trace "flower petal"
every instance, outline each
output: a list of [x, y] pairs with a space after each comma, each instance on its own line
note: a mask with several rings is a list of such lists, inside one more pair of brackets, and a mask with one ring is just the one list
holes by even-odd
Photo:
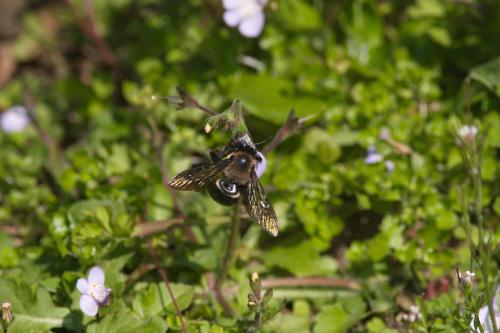
[[104, 285], [105, 277], [105, 275], [103, 271], [100, 267], [96, 266], [95, 266], [93, 267], [92, 267], [88, 275], [88, 282], [91, 283], [95, 283], [99, 284]]
[[256, 171], [255, 169], [258, 178], [260, 178], [264, 173], [266, 169], [267, 163], [265, 156], [260, 152], [257, 152], [257, 157], [260, 158], [260, 163], [258, 159], [257, 160]]
[[243, 1], [239, 0], [223, 0], [223, 7], [226, 9], [233, 9], [241, 7], [242, 4], [240, 3]]
[[364, 159], [365, 164], [369, 165], [378, 163], [382, 161], [383, 159], [383, 158], [380, 154], [376, 153], [371, 153], [366, 156], [365, 161]]
[[97, 313], [99, 308], [98, 304], [91, 296], [87, 295], [82, 295], [80, 298], [80, 308], [82, 312], [89, 316], [95, 316]]
[[89, 291], [89, 286], [88, 282], [85, 278], [81, 278], [79, 279], [78, 280], [76, 286], [79, 291], [83, 294], [87, 293], [88, 289]]
[[239, 26], [239, 31], [243, 36], [251, 38], [259, 36], [263, 30], [265, 19], [264, 13], [261, 12], [249, 17], [245, 17], [241, 22]]
[[28, 114], [28, 110], [22, 106], [13, 106], [0, 114], [0, 125], [3, 131], [7, 133], [11, 133], [20, 132], [26, 128], [30, 124], [30, 119]]
[[241, 19], [241, 15], [240, 11], [236, 9], [237, 10], [229, 10], [224, 13], [223, 18], [226, 24], [231, 27], [235, 27], [236, 26], [240, 23]]

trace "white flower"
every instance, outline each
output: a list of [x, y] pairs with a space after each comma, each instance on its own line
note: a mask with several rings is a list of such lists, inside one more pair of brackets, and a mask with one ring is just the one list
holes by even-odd
[[97, 266], [93, 266], [89, 272], [87, 279], [81, 277], [77, 282], [77, 288], [82, 294], [80, 298], [80, 308], [87, 316], [94, 316], [98, 313], [99, 306], [107, 305], [108, 300], [112, 290], [104, 286], [105, 276], [103, 270]]
[[28, 115], [28, 111], [25, 107], [21, 106], [13, 106], [0, 114], [0, 125], [3, 131], [7, 133], [21, 132], [23, 130], [29, 125], [30, 119]]
[[470, 271], [466, 271], [465, 274], [464, 278], [463, 276], [463, 281], [466, 283], [471, 284], [472, 282], [472, 280], [476, 274], [475, 273]]
[[470, 271], [466, 271], [465, 273], [458, 272], [459, 283], [470, 284], [472, 283], [472, 281], [476, 274], [475, 273]]
[[265, 18], [263, 9], [268, 0], [223, 0], [223, 4], [225, 11], [223, 17], [226, 24], [231, 27], [238, 27], [241, 34], [246, 37], [256, 37], [260, 35], [264, 26]]
[[387, 171], [389, 172], [393, 172], [395, 168], [395, 163], [391, 160], [386, 160], [384, 163], [385, 166]]
[[382, 161], [383, 159], [382, 155], [378, 154], [378, 153], [375, 147], [372, 146], [368, 148], [367, 155], [365, 158], [364, 162], [369, 165], [378, 163]]
[[[493, 328], [489, 313], [488, 306], [483, 306], [479, 311], [478, 315], [480, 324], [484, 329], [484, 333], [494, 333]], [[500, 286], [496, 291], [496, 295], [493, 300], [493, 304], [495, 319], [497, 327], [500, 327], [500, 311], [498, 303], [498, 297], [500, 294]], [[477, 331], [474, 324], [475, 317], [473, 314], [472, 320], [470, 324], [471, 332], [479, 331], [479, 327]]]
[[467, 142], [472, 142], [477, 134], [478, 132], [478, 128], [472, 125], [465, 125], [458, 130], [458, 134], [461, 138]]
[[261, 152], [257, 151], [257, 161], [256, 170], [255, 170], [258, 177], [259, 178], [263, 175], [265, 171], [267, 166], [267, 162], [265, 157]]
[[402, 315], [402, 319], [410, 322], [414, 322], [420, 319], [421, 318], [421, 314], [419, 309], [417, 306], [413, 305], [410, 308], [410, 312]]

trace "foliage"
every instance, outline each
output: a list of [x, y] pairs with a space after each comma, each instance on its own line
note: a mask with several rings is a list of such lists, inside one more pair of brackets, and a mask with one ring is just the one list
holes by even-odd
[[[268, 3], [263, 35], [250, 40], [224, 25], [222, 3], [217, 0], [186, 1], [136, 0], [43, 2], [27, 0], [11, 2], [12, 11], [1, 11], [0, 33], [7, 41], [0, 44], [0, 111], [19, 104], [30, 108], [32, 124], [21, 132], [0, 134], [0, 302], [11, 302], [14, 318], [7, 332], [79, 332], [177, 332], [183, 328], [169, 293], [158, 272], [151, 249], [157, 252], [189, 332], [239, 332], [255, 319], [255, 309], [247, 307], [251, 272], [259, 272], [264, 291], [273, 286], [273, 299], [264, 305], [261, 332], [467, 332], [473, 313], [486, 303], [482, 292], [499, 284], [500, 211], [498, 154], [500, 147], [500, 43], [500, 1], [335, 1], [281, 0]], [[195, 108], [177, 110], [165, 100], [150, 96], [175, 95], [175, 86], [182, 86], [202, 104], [220, 112], [228, 109], [234, 98], [242, 102], [249, 131], [260, 148], [265, 146], [284, 122], [293, 107], [304, 126], [267, 155], [268, 170], [261, 180], [277, 213], [281, 233], [274, 239], [253, 222], [242, 221], [229, 273], [221, 288], [234, 314], [233, 319], [216, 298], [211, 282], [220, 268], [233, 210], [216, 204], [206, 193], [170, 192], [163, 181], [208, 156], [208, 150], [226, 145], [230, 134], [219, 131], [204, 133], [206, 115]], [[79, 308], [76, 281], [95, 265], [102, 266], [114, 299], [96, 318], [84, 317]], [[456, 131], [464, 124], [474, 124], [484, 138], [481, 157], [475, 166], [481, 170], [479, 179], [470, 176], [470, 167], [461, 160], [463, 146], [457, 145]], [[455, 268], [482, 271], [466, 296], [457, 286]], [[485, 233], [491, 245], [487, 267], [471, 259], [471, 247], [482, 246]], [[383, 162], [366, 165], [363, 158], [371, 145], [383, 156]], [[403, 320], [415, 303], [422, 313], [418, 321]], [[148, 222], [158, 222], [160, 232], [148, 232]], [[480, 208], [474, 199], [478, 193], [475, 181], [480, 181]], [[470, 219], [469, 229], [463, 229], [463, 217]], [[394, 171], [387, 170], [386, 161], [394, 163]], [[389, 138], [380, 134], [388, 129]]]

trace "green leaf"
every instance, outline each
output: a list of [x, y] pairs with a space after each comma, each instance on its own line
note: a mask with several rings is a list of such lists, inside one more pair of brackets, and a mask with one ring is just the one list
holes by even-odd
[[315, 319], [314, 333], [341, 333], [345, 332], [362, 318], [366, 310], [366, 306], [361, 297], [356, 296], [354, 297], [350, 297], [340, 300], [341, 303], [323, 306], [320, 312]]
[[323, 306], [320, 313], [317, 316], [315, 320], [316, 324], [315, 324], [313, 332], [316, 333], [339, 333], [346, 332], [348, 328], [354, 324], [350, 319], [348, 313], [344, 310], [340, 304], [331, 305]]
[[294, 242], [291, 244], [284, 244], [275, 247], [271, 250], [267, 252], [263, 259], [268, 266], [276, 266], [287, 270], [297, 276], [305, 276], [312, 275], [325, 276], [333, 274], [337, 269], [337, 264], [335, 260], [328, 256], [321, 256], [318, 251], [314, 249], [311, 242], [306, 242], [298, 243]]
[[494, 92], [498, 96], [500, 96], [500, 57], [484, 64], [475, 67], [471, 70], [469, 74], [470, 78], [477, 81], [485, 86]]
[[398, 331], [393, 329], [387, 328], [385, 324], [381, 318], [376, 317], [372, 319], [368, 322], [366, 326], [368, 330], [368, 332], [373, 333], [397, 333]]
[[87, 331], [89, 333], [98, 333], [103, 332], [110, 333], [133, 332], [139, 332], [138, 328], [140, 324], [140, 321], [138, 317], [134, 312], [127, 308], [123, 307], [121, 310], [113, 313], [107, 313], [101, 321], [97, 323], [94, 323], [88, 326]]
[[0, 280], [0, 300], [3, 302], [8, 302], [12, 304], [12, 311], [14, 315], [14, 319], [12, 323], [9, 327], [9, 332], [19, 333], [24, 332], [24, 333], [47, 332], [52, 328], [67, 326], [75, 326], [75, 323], [65, 322], [65, 318], [70, 314], [70, 310], [67, 308], [55, 306], [48, 292], [42, 288], [37, 288], [32, 292], [31, 287], [26, 283], [22, 282], [18, 284], [11, 280]]
[[265, 75], [243, 74], [234, 79], [230, 85], [228, 93], [230, 97], [242, 100], [244, 108], [248, 110], [251, 114], [278, 125], [282, 124], [287, 118], [289, 111], [294, 107], [297, 116], [302, 117], [314, 114], [325, 108], [326, 104], [322, 101], [312, 97], [302, 96], [297, 96], [293, 91], [294, 87], [291, 82], [283, 79], [270, 77]]
[[[139, 316], [143, 317], [156, 315], [167, 311], [173, 313], [175, 312], [175, 308], [173, 304], [172, 300], [164, 283], [151, 283], [144, 293], [139, 294], [132, 304], [135, 311]], [[188, 285], [182, 284], [171, 283], [170, 286], [175, 297], [178, 305], [181, 311], [186, 309], [192, 302], [194, 294], [194, 288]]]
[[276, 14], [277, 19], [285, 29], [292, 30], [292, 31], [309, 30], [317, 29], [321, 27], [321, 18], [318, 12], [308, 3], [301, 0], [289, 0], [280, 2], [280, 6]]

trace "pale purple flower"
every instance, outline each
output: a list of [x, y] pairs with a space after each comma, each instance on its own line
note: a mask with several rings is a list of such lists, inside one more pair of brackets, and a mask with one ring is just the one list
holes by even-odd
[[395, 163], [391, 160], [386, 160], [384, 163], [386, 170], [391, 173], [392, 172], [395, 170]]
[[267, 166], [267, 162], [265, 157], [261, 152], [257, 151], [257, 161], [256, 170], [255, 170], [258, 177], [259, 178], [263, 175], [265, 171]]
[[391, 137], [389, 129], [385, 128], [382, 128], [379, 134], [379, 138], [382, 140], [386, 141], [390, 139]]
[[26, 128], [30, 124], [30, 119], [28, 114], [28, 110], [22, 106], [13, 106], [0, 114], [0, 125], [3, 131], [7, 133], [11, 133], [20, 132]]
[[[489, 313], [488, 306], [483, 306], [479, 311], [478, 315], [480, 324], [484, 329], [484, 333], [494, 333], [493, 328]], [[493, 305], [495, 317], [495, 322], [496, 320], [497, 327], [500, 327], [500, 309], [498, 303], [498, 297], [500, 294], [500, 287], [498, 287], [496, 291], [496, 295], [493, 300]], [[476, 330], [474, 323], [475, 316], [474, 315], [470, 324], [471, 332], [479, 331], [479, 328]]]
[[93, 266], [89, 272], [87, 279], [81, 278], [78, 280], [76, 285], [78, 289], [82, 294], [80, 298], [80, 308], [87, 316], [95, 316], [97, 313], [100, 306], [107, 305], [111, 291], [111, 289], [104, 287], [105, 276], [103, 270], [97, 266]]
[[382, 155], [380, 155], [377, 151], [375, 147], [372, 146], [368, 148], [367, 155], [365, 158], [364, 162], [369, 165], [378, 163], [382, 161], [383, 159]]
[[478, 128], [473, 125], [463, 125], [458, 131], [458, 135], [465, 141], [469, 143], [473, 141], [475, 138], [478, 132]]
[[237, 25], [241, 34], [246, 37], [256, 37], [260, 35], [264, 27], [265, 17], [263, 9], [268, 0], [223, 0], [223, 4], [225, 11], [223, 17], [226, 24], [231, 27], [236, 27]]

